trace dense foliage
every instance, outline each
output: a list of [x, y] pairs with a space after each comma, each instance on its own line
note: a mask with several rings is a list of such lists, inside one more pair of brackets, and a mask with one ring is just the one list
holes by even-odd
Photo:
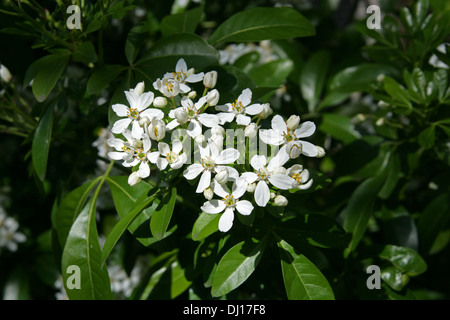
[[[450, 5], [445, 1], [380, 1], [380, 29], [370, 27], [366, 1], [208, 1], [27, 1], [4, 1], [0, 6], [0, 76], [0, 145], [3, 150], [0, 171], [0, 294], [7, 299], [448, 299], [450, 283], [450, 187], [450, 88], [449, 67]], [[199, 145], [197, 166], [180, 157], [181, 144], [188, 140]], [[251, 156], [255, 134], [271, 148], [267, 156]], [[225, 129], [241, 129], [242, 136], [222, 150]], [[379, 267], [381, 286], [373, 288], [377, 275], [372, 266]], [[170, 135], [179, 129], [186, 129], [175, 143]], [[279, 166], [269, 164], [270, 159], [280, 160]]]

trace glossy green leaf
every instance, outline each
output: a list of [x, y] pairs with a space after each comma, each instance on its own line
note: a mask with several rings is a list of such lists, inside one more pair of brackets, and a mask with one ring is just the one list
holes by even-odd
[[45, 101], [59, 79], [65, 69], [70, 57], [70, 53], [65, 51], [60, 51], [60, 52], [48, 55], [35, 61], [29, 68], [25, 77], [24, 84], [27, 85], [33, 78], [34, 80], [32, 86], [32, 91], [36, 99], [40, 102]]
[[173, 185], [169, 191], [162, 199], [160, 203], [150, 219], [150, 228], [153, 235], [158, 241], [164, 238], [166, 232], [170, 222], [175, 206], [176, 199], [177, 195], [177, 189]]
[[403, 272], [410, 276], [416, 276], [426, 271], [427, 269], [427, 264], [419, 254], [414, 250], [409, 248], [392, 245], [385, 245], [381, 253], [379, 254], [380, 258], [390, 261], [394, 266]]
[[397, 291], [401, 291], [407, 284], [409, 281], [409, 277], [403, 274], [402, 274], [401, 270], [400, 270], [394, 266], [390, 266], [385, 268], [381, 271], [381, 279], [387, 283], [391, 288]]
[[435, 143], [435, 126], [431, 125], [420, 133], [417, 140], [421, 146], [425, 149], [428, 149], [433, 147]]
[[203, 7], [198, 7], [191, 10], [188, 10], [184, 12], [166, 16], [162, 19], [160, 26], [161, 32], [164, 36], [168, 36], [179, 33], [195, 33], [197, 26], [201, 21], [203, 13]]
[[308, 109], [311, 113], [313, 111], [319, 100], [324, 87], [326, 78], [330, 63], [330, 55], [328, 51], [317, 51], [311, 55], [311, 56], [306, 62], [302, 69], [299, 80], [302, 96], [308, 104]]
[[93, 43], [89, 41], [85, 41], [87, 42], [84, 42], [79, 46], [75, 49], [72, 55], [73, 60], [87, 64], [97, 62], [97, 55]]
[[353, 142], [361, 137], [360, 133], [355, 130], [354, 124], [352, 124], [351, 119], [344, 115], [332, 113], [324, 113], [322, 122], [318, 129], [327, 134], [331, 135], [334, 139], [340, 140], [346, 144]]
[[199, 241], [207, 237], [218, 230], [218, 223], [221, 215], [215, 214], [210, 214], [202, 212], [194, 223], [192, 231], [192, 239], [195, 241]]
[[219, 297], [227, 294], [238, 287], [247, 280], [254, 271], [258, 264], [267, 245], [267, 238], [262, 239], [264, 240], [253, 242], [255, 241], [243, 241], [235, 245], [227, 251], [221, 259], [217, 267], [212, 283], [211, 293], [213, 297]]
[[146, 23], [142, 23], [135, 26], [129, 31], [125, 44], [125, 55], [129, 64], [132, 65], [134, 62], [146, 40], [147, 40], [150, 34], [148, 25]]
[[312, 24], [302, 15], [297, 11], [291, 8], [283, 7], [274, 8], [262, 7], [252, 8], [236, 13], [220, 25], [210, 37], [209, 42], [213, 45], [224, 42], [254, 42], [269, 39], [287, 39], [307, 36], [311, 36], [315, 34], [315, 30]]
[[358, 65], [350, 67], [340, 71], [335, 75], [334, 75], [329, 84], [329, 91], [331, 92], [335, 91], [340, 92], [355, 92], [357, 91], [368, 92], [372, 84], [376, 82], [378, 77], [382, 75], [390, 75], [398, 73], [392, 66], [374, 63], [363, 63]]
[[393, 98], [396, 103], [395, 107], [405, 108], [407, 112], [411, 110], [412, 109], [412, 105], [410, 101], [410, 96], [403, 86], [400, 85], [397, 81], [392, 78], [388, 76], [384, 78], [383, 86], [387, 93]]
[[80, 213], [85, 204], [88, 197], [92, 189], [96, 186], [100, 179], [100, 177], [93, 180], [87, 182], [81, 186], [73, 190], [64, 197], [61, 201], [54, 216], [54, 226], [58, 235], [59, 242], [62, 248], [64, 247], [70, 229], [79, 213]]
[[86, 92], [89, 94], [97, 94], [107, 87], [109, 83], [119, 76], [125, 69], [125, 67], [120, 65], [105, 65], [100, 67], [93, 72], [89, 78], [87, 83]]
[[379, 194], [380, 198], [385, 199], [389, 198], [391, 194], [396, 186], [399, 179], [402, 173], [400, 157], [398, 153], [392, 153], [389, 159], [389, 162], [387, 166], [387, 173], [386, 180], [382, 188], [380, 189]]
[[181, 57], [186, 61], [188, 68], [194, 68], [198, 70], [217, 63], [219, 58], [219, 52], [200, 37], [194, 34], [175, 34], [164, 38], [155, 43], [134, 65], [152, 79], [162, 78], [165, 73], [175, 71], [176, 64]]
[[[111, 291], [109, 274], [106, 267], [102, 268], [101, 259], [101, 252], [95, 218], [96, 214], [96, 198], [92, 197], [85, 206], [76, 219], [69, 232], [62, 256], [62, 270], [64, 286], [69, 299], [74, 300], [100, 300], [111, 299]], [[79, 289], [69, 287], [68, 284], [72, 284], [77, 277], [79, 275]], [[80, 273], [71, 270], [72, 265], [79, 269]]]
[[44, 114], [40, 120], [33, 137], [31, 152], [32, 156], [32, 161], [34, 169], [37, 175], [41, 181], [44, 181], [46, 174], [47, 168], [48, 156], [50, 148], [52, 132], [53, 124], [53, 105], [47, 107], [47, 109]]
[[249, 76], [250, 76], [258, 87], [280, 87], [286, 80], [289, 75], [293, 69], [293, 62], [288, 59], [279, 59], [262, 64], [254, 67], [248, 71]]
[[289, 300], [334, 300], [334, 294], [327, 280], [320, 271], [305, 255], [296, 252], [294, 248], [284, 240], [281, 240], [277, 242], [280, 253], [282, 272], [287, 296]]

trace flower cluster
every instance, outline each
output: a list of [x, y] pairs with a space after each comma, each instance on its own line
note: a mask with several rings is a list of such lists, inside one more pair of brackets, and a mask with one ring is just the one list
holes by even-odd
[[18, 244], [26, 241], [26, 236], [22, 233], [18, 231], [19, 227], [19, 223], [13, 218], [7, 215], [5, 211], [1, 205], [0, 208], [0, 249], [6, 247], [9, 251], [14, 252], [18, 250]]
[[[144, 82], [139, 83], [135, 88], [125, 92], [129, 105], [115, 104], [111, 107], [119, 118], [113, 125], [111, 130], [116, 136], [109, 139], [107, 144], [115, 150], [108, 153], [110, 159], [122, 161], [122, 166], [134, 168], [127, 181], [133, 186], [151, 175], [151, 170], [180, 170], [185, 179], [196, 182], [195, 193], [202, 193], [207, 200], [201, 207], [202, 211], [212, 214], [221, 214], [219, 221], [219, 230], [225, 232], [232, 228], [235, 211], [243, 215], [250, 215], [256, 206], [264, 207], [269, 204], [277, 206], [286, 206], [289, 200], [281, 194], [283, 190], [308, 189], [313, 182], [307, 169], [298, 163], [286, 166], [290, 161], [294, 162], [301, 154], [310, 157], [320, 157], [325, 154], [322, 148], [304, 140], [315, 132], [316, 127], [312, 121], [300, 122], [300, 117], [295, 115], [286, 120], [280, 115], [273, 115], [270, 128], [262, 128], [261, 121], [270, 117], [273, 111], [268, 103], [261, 104], [252, 102], [252, 91], [245, 88], [235, 101], [219, 105], [220, 94], [216, 87], [218, 72], [196, 73], [194, 69], [188, 69], [185, 60], [179, 59], [173, 72], [169, 72], [153, 83], [154, 91], [145, 92]], [[234, 138], [241, 133], [246, 142], [237, 142], [229, 136], [230, 129]], [[193, 87], [203, 85], [203, 95], [199, 97]], [[255, 147], [259, 143], [259, 150]]]

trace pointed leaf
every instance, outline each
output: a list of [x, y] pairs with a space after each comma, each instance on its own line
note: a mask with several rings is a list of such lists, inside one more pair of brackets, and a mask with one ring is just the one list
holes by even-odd
[[194, 223], [192, 231], [192, 239], [195, 241], [199, 241], [207, 237], [218, 230], [218, 223], [221, 215], [215, 214], [210, 214], [202, 212]]
[[32, 148], [31, 152], [32, 156], [32, 163], [37, 175], [41, 181], [44, 181], [46, 175], [48, 158], [49, 151], [50, 147], [53, 124], [53, 106], [49, 106], [43, 116], [40, 120], [35, 132], [32, 143]]
[[153, 235], [158, 241], [164, 238], [165, 234], [170, 222], [174, 209], [177, 195], [177, 191], [176, 187], [172, 187], [168, 193], [164, 196], [160, 203], [158, 207], [153, 214], [150, 220], [150, 228]]

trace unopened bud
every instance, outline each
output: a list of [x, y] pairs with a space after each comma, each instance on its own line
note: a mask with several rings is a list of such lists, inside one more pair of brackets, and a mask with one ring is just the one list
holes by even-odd
[[218, 73], [216, 71], [213, 71], [209, 72], [204, 75], [203, 82], [204, 86], [209, 89], [214, 88], [217, 82]]
[[187, 112], [184, 109], [180, 108], [179, 108], [174, 111], [174, 114], [175, 118], [178, 122], [178, 123], [182, 124], [186, 123], [189, 117]]
[[318, 153], [316, 157], [319, 158], [321, 158], [325, 156], [326, 154], [326, 153], [323, 147], [319, 146], [316, 146], [316, 147], [318, 151]]
[[134, 92], [138, 94], [138, 95], [142, 95], [145, 89], [145, 85], [143, 81], [141, 82], [139, 82], [134, 89]]
[[219, 92], [215, 89], [211, 90], [206, 96], [206, 100], [209, 105], [212, 106], [216, 106], [219, 101], [220, 97], [220, 96]]
[[164, 97], [156, 97], [153, 102], [154, 107], [159, 108], [164, 108], [167, 104], [167, 99]]
[[287, 206], [288, 202], [287, 198], [282, 195], [277, 195], [274, 199], [274, 205], [277, 206]]
[[248, 184], [247, 188], [247, 192], [253, 193], [255, 191], [256, 187], [256, 183], [252, 183]]
[[296, 115], [291, 115], [289, 119], [286, 121], [287, 127], [290, 130], [294, 131], [298, 126], [300, 122], [300, 117]]
[[128, 180], [128, 184], [131, 186], [133, 186], [137, 184], [141, 181], [141, 176], [140, 178], [137, 172], [132, 172], [129, 177]]
[[188, 95], [189, 98], [191, 99], [195, 99], [197, 95], [197, 92], [195, 91], [190, 91]]
[[215, 175], [215, 179], [219, 184], [223, 184], [227, 182], [229, 177], [228, 171], [229, 170], [225, 169], [220, 171]]
[[207, 188], [203, 191], [203, 194], [208, 201], [212, 199], [214, 194], [212, 189], [209, 187]]
[[244, 132], [244, 136], [249, 138], [253, 138], [257, 135], [258, 127], [256, 124], [257, 123], [251, 123], [245, 127]]
[[12, 76], [8, 68], [7, 69], [4, 65], [0, 65], [0, 78], [5, 82], [10, 82], [12, 78]]
[[269, 104], [267, 103], [266, 103], [262, 105], [263, 107], [263, 111], [261, 111], [258, 115], [259, 118], [261, 119], [265, 119], [273, 113], [273, 111]]
[[223, 136], [225, 133], [225, 131], [223, 127], [218, 125], [216, 125], [211, 128], [211, 133], [214, 137], [214, 135], [218, 135]]

